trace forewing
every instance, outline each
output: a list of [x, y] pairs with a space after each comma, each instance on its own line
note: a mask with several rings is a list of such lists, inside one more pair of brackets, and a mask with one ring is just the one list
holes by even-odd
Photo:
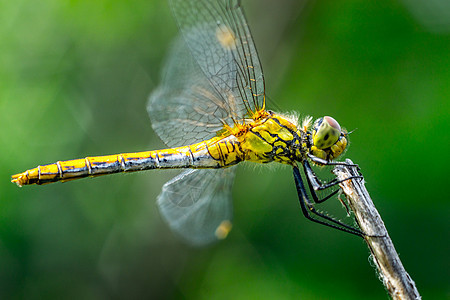
[[189, 243], [196, 246], [202, 246], [213, 242], [225, 237], [231, 228], [232, 211], [231, 190], [235, 171], [235, 167], [223, 169], [198, 169], [194, 170], [190, 169], [185, 171], [165, 184], [157, 200], [160, 212], [173, 231], [177, 233]]
[[183, 39], [180, 37], [174, 41], [165, 66], [161, 83], [151, 94], [147, 108], [152, 122], [152, 127], [167, 146], [174, 147], [191, 144], [214, 137], [222, 128], [224, 124], [233, 125], [231, 109], [213, 87], [193, 58]]
[[231, 108], [231, 112], [236, 112], [235, 119], [240, 121], [245, 117], [253, 117], [253, 113], [264, 108], [264, 81], [262, 69], [252, 37], [242, 8], [239, 0], [170, 0], [171, 7], [186, 42], [195, 60], [212, 84], [216, 91]]

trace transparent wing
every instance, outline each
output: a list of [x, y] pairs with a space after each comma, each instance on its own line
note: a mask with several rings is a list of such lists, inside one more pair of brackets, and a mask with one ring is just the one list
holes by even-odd
[[215, 170], [217, 169], [187, 170], [171, 180], [164, 185], [157, 201], [161, 214], [173, 230], [191, 244], [196, 246], [200, 246], [208, 244], [225, 237], [231, 228], [232, 211], [231, 190], [235, 171], [235, 167], [230, 167], [225, 169]]
[[241, 120], [245, 117], [253, 117], [253, 113], [264, 108], [264, 81], [262, 68], [257, 53], [244, 13], [239, 0], [170, 0], [172, 10], [187, 44], [195, 60], [212, 84], [217, 93], [227, 105], [231, 107], [231, 111], [237, 114], [233, 117], [237, 120]]
[[183, 39], [180, 37], [174, 41], [165, 66], [161, 83], [151, 94], [147, 109], [151, 119], [153, 128], [167, 146], [173, 147], [182, 146], [202, 141], [214, 137], [222, 129], [224, 124], [233, 125], [231, 108], [216, 91], [193, 58]]

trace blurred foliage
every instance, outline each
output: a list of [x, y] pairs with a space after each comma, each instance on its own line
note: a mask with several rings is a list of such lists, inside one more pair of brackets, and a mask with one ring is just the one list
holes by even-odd
[[[172, 235], [157, 213], [155, 200], [163, 183], [176, 173], [159, 171], [101, 178], [37, 187], [18, 188], [9, 183], [10, 175], [41, 164], [78, 157], [162, 148], [162, 144], [152, 131], [145, 107], [148, 96], [157, 83], [165, 54], [177, 30], [165, 0], [130, 1], [40, 0], [2, 1], [0, 10], [0, 184], [0, 298], [144, 298], [267, 299], [384, 299], [386, 293], [369, 262], [367, 246], [357, 238], [306, 221], [300, 211], [290, 168], [247, 165], [239, 169], [233, 193], [235, 210], [234, 228], [228, 239], [205, 249], [190, 249]], [[384, 220], [405, 267], [415, 281], [424, 299], [441, 299], [449, 295], [449, 230], [448, 177], [450, 82], [450, 37], [446, 30], [430, 30], [411, 13], [412, 2], [355, 0], [308, 2], [295, 1], [243, 0], [265, 70], [268, 95], [275, 108], [315, 116], [332, 115], [349, 130], [358, 129], [350, 136], [351, 145], [346, 155], [361, 166], [371, 195]]]

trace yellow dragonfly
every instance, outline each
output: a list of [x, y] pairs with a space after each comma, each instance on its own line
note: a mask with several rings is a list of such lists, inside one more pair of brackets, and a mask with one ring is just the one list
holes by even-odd
[[[226, 237], [231, 228], [232, 209], [231, 200], [231, 191], [236, 165], [244, 161], [260, 163], [276, 162], [292, 166], [301, 207], [305, 216], [313, 221], [357, 235], [363, 236], [360, 230], [332, 218], [314, 209], [314, 204], [322, 202], [336, 194], [336, 190], [320, 200], [316, 192], [337, 185], [341, 181], [334, 180], [326, 184], [322, 183], [315, 174], [310, 164], [323, 165], [346, 164], [341, 162], [334, 162], [344, 151], [347, 145], [347, 134], [333, 118], [328, 116], [320, 118], [313, 123], [311, 117], [306, 117], [300, 124], [296, 117], [281, 114], [265, 109], [265, 87], [262, 67], [241, 4], [239, 0], [169, 0], [182, 35], [175, 43], [170, 53], [161, 84], [150, 96], [148, 108], [154, 130], [169, 148], [160, 150], [102, 156], [89, 157], [43, 165], [12, 176], [12, 181], [19, 186], [50, 183], [123, 172], [130, 172], [157, 169], [187, 169], [164, 185], [157, 201], [161, 213], [171, 228], [191, 244], [204, 245]], [[302, 164], [308, 188], [303, 183], [298, 164]]]

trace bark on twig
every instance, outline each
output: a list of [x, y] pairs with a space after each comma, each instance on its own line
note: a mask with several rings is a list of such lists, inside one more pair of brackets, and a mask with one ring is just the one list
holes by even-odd
[[[365, 240], [371, 252], [374, 261], [384, 285], [390, 295], [394, 299], [422, 299], [416, 287], [414, 282], [404, 268], [395, 249], [382, 220], [371, 199], [365, 187], [363, 179], [353, 179], [344, 181], [340, 184], [352, 210], [355, 214], [356, 220], [360, 228], [366, 235]], [[343, 166], [336, 166], [334, 172], [339, 180], [343, 180], [351, 176], [360, 176], [357, 167]], [[346, 163], [353, 164], [351, 160], [347, 159]]]

